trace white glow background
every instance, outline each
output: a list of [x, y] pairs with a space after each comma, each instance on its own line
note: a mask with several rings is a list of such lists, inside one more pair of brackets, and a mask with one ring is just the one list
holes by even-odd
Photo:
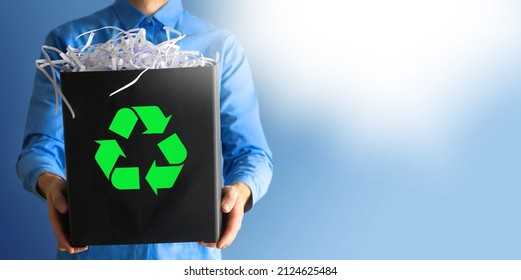
[[521, 149], [521, 93], [521, 3], [514, 1], [267, 1], [218, 1], [203, 11], [201, 1], [184, 4], [194, 13], [235, 33], [247, 50], [261, 103], [261, 112], [266, 132], [275, 156], [275, 176], [268, 196], [249, 214], [236, 246], [224, 254], [227, 258], [358, 259], [484, 259], [521, 257], [520, 225]]
[[276, 82], [277, 92], [260, 93], [282, 105], [285, 117], [298, 122], [304, 118], [329, 118], [333, 125], [345, 128], [343, 134], [359, 145], [376, 142], [388, 147], [426, 152], [436, 146], [447, 145], [451, 134], [471, 116], [479, 113], [482, 106], [510, 93], [482, 88], [491, 82], [499, 82], [498, 77], [513, 58], [519, 52], [521, 24], [520, 7], [512, 1], [328, 1], [260, 1], [256, 4], [233, 2], [235, 21], [242, 23], [229, 26], [248, 43], [247, 49], [258, 70], [255, 77], [262, 82], [268, 77]]

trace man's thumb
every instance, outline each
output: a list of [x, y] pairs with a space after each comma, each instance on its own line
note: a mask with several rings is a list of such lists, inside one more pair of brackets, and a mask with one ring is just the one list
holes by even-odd
[[51, 197], [53, 205], [61, 214], [65, 214], [66, 213], [68, 209], [68, 205], [66, 200], [64, 196], [60, 193], [58, 194], [53, 194]]

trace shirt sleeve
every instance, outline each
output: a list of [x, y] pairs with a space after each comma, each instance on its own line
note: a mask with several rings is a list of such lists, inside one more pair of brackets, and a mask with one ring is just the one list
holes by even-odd
[[[30, 101], [25, 128], [22, 150], [18, 158], [16, 166], [17, 173], [21, 181], [24, 188], [28, 191], [43, 199], [36, 189], [38, 177], [45, 172], [49, 172], [65, 178], [64, 140], [61, 110], [61, 100], [58, 100], [58, 107], [56, 107], [56, 100], [53, 86], [44, 75], [38, 69], [35, 77], [32, 96]], [[51, 32], [47, 37], [44, 44], [52, 46], [57, 46], [55, 38]]]
[[251, 200], [247, 203], [245, 211], [248, 211], [267, 191], [272, 177], [273, 165], [272, 155], [267, 143], [260, 120], [258, 99], [256, 95], [249, 65], [242, 47], [234, 36], [230, 35], [225, 42], [221, 60], [221, 94], [220, 98], [221, 114], [221, 130], [223, 161], [223, 173], [226, 185], [242, 182], [249, 186], [252, 193]]

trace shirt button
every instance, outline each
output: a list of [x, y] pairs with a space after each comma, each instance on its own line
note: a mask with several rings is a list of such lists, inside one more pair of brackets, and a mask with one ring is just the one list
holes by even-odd
[[146, 22], [150, 24], [152, 21], [148, 16], [146, 19]]

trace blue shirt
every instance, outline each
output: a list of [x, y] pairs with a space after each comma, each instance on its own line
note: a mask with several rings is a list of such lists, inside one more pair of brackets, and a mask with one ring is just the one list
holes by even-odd
[[[85, 45], [88, 35], [75, 40], [80, 33], [106, 26], [115, 26], [127, 30], [138, 27], [146, 29], [147, 39], [157, 44], [168, 39], [162, 27], [167, 26], [186, 34], [185, 38], [178, 43], [182, 50], [197, 50], [207, 57], [215, 58], [216, 53], [220, 54], [219, 60], [221, 79], [220, 95], [223, 172], [225, 185], [242, 182], [248, 185], [252, 192], [251, 200], [247, 206], [247, 210], [266, 193], [272, 176], [272, 157], [259, 118], [258, 103], [248, 63], [243, 49], [233, 35], [199, 19], [184, 10], [180, 0], [171, 0], [152, 16], [147, 16], [138, 9], [125, 0], [116, 0], [114, 4], [91, 15], [64, 24], [51, 31], [43, 44], [56, 47], [64, 51], [67, 46], [79, 47]], [[38, 177], [45, 172], [50, 172], [65, 178], [64, 138], [60, 105], [59, 113], [55, 114], [54, 90], [51, 84], [41, 72], [37, 71], [33, 92], [29, 108], [22, 151], [17, 162], [17, 172], [25, 189], [40, 197], [36, 189]], [[194, 243], [164, 244], [101, 246], [90, 246], [88, 250], [82, 253], [71, 255], [65, 252], [58, 252], [58, 258], [63, 259], [221, 259], [220, 250], [207, 248]], [[115, 34], [115, 30], [103, 30], [96, 33], [94, 43], [105, 42]]]

